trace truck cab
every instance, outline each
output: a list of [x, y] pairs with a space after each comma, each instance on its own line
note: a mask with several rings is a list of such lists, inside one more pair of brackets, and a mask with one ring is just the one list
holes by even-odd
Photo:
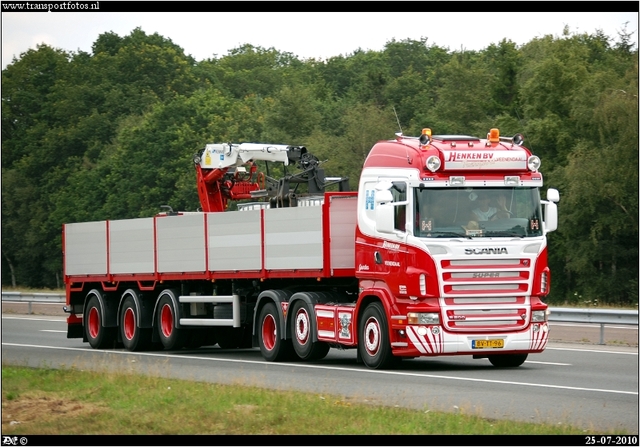
[[426, 128], [418, 139], [397, 135], [395, 140], [379, 142], [370, 152], [360, 179], [356, 244], [356, 274], [360, 283], [360, 302], [381, 301], [387, 313], [392, 357], [449, 354], [471, 354], [477, 358], [488, 357], [495, 365], [516, 366], [524, 362], [528, 353], [542, 352], [548, 340], [547, 306], [542, 300], [549, 293], [550, 277], [548, 265], [546, 234], [556, 229], [558, 192], [552, 189], [547, 192], [547, 200], [540, 200], [542, 176], [539, 172], [540, 160], [522, 146], [523, 138], [519, 135], [509, 138], [500, 137], [498, 129], [492, 129], [486, 139], [462, 135], [431, 136], [430, 130]]

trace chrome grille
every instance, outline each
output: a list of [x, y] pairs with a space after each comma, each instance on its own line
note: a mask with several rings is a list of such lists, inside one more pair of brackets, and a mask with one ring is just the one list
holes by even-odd
[[530, 280], [533, 268], [529, 259], [482, 258], [484, 259], [442, 260], [440, 265], [441, 271], [443, 323], [446, 328], [452, 331], [498, 331], [515, 330], [526, 327], [530, 318], [529, 296], [530, 292]]

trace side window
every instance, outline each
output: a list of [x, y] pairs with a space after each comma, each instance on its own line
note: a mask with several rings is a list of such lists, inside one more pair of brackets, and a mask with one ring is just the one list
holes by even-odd
[[[399, 205], [394, 207], [394, 228], [401, 231], [405, 231], [406, 221], [406, 204], [404, 205]], [[406, 202], [407, 198], [407, 188], [406, 183], [402, 182], [393, 182], [393, 186], [390, 190], [393, 196], [395, 202]]]

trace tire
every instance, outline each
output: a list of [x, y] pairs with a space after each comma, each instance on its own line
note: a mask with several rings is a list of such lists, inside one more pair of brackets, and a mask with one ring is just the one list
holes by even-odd
[[115, 347], [117, 327], [103, 327], [104, 315], [98, 297], [92, 293], [91, 299], [89, 298], [84, 316], [84, 327], [87, 339], [91, 347], [95, 349], [104, 349]]
[[121, 339], [125, 349], [129, 351], [142, 351], [151, 348], [152, 328], [143, 328], [137, 327], [141, 317], [136, 306], [134, 299], [129, 295], [124, 301], [120, 312], [119, 323]]
[[358, 350], [363, 363], [368, 367], [372, 369], [384, 369], [396, 365], [399, 359], [392, 355], [387, 324], [383, 307], [379, 302], [375, 302], [368, 305], [364, 310], [360, 320]]
[[156, 322], [159, 338], [163, 346], [167, 350], [177, 350], [182, 348], [186, 341], [187, 335], [185, 329], [176, 328], [177, 310], [175, 307], [170, 293], [164, 292], [160, 296], [157, 307]]
[[507, 354], [503, 355], [491, 355], [487, 357], [493, 366], [503, 368], [508, 368], [519, 367], [524, 363], [528, 356], [528, 354]]
[[291, 340], [285, 340], [281, 338], [282, 331], [279, 314], [274, 303], [269, 302], [261, 310], [258, 322], [258, 340], [261, 353], [264, 359], [268, 361], [275, 362], [282, 361], [290, 359], [293, 351]]
[[313, 342], [313, 333], [315, 330], [314, 320], [312, 317], [313, 313], [309, 309], [309, 305], [303, 301], [298, 301], [293, 305], [292, 318], [292, 342], [295, 353], [301, 360], [308, 361], [319, 360], [323, 358], [328, 354], [330, 347], [327, 343], [321, 342]]

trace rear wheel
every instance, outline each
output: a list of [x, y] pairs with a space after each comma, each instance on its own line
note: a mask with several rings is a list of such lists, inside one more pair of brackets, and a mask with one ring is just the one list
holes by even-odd
[[528, 356], [528, 354], [507, 354], [503, 355], [493, 355], [487, 356], [492, 365], [496, 367], [519, 367], [524, 363]]
[[293, 307], [293, 328], [292, 341], [295, 352], [301, 360], [319, 360], [323, 358], [328, 354], [330, 347], [327, 343], [321, 342], [313, 342], [314, 321], [311, 317], [312, 313], [309, 309], [309, 305], [302, 301], [297, 301]]
[[368, 367], [374, 369], [381, 369], [388, 368], [398, 363], [398, 359], [392, 355], [388, 331], [388, 327], [383, 308], [379, 302], [373, 302], [364, 309], [360, 320], [358, 350], [364, 364]]
[[113, 348], [116, 340], [116, 327], [103, 327], [105, 316], [98, 297], [93, 293], [88, 301], [86, 310], [84, 316], [84, 326], [87, 339], [91, 347], [95, 349], [100, 349]]
[[291, 341], [282, 339], [281, 336], [282, 332], [279, 315], [275, 304], [271, 303], [267, 303], [261, 310], [259, 320], [258, 335], [260, 351], [266, 360], [275, 362], [289, 359], [291, 355], [292, 351]]
[[176, 328], [177, 311], [175, 302], [170, 292], [163, 292], [160, 297], [158, 302], [156, 320], [158, 331], [158, 335], [161, 342], [165, 349], [170, 350], [174, 350], [181, 349], [184, 345], [186, 341], [186, 332], [184, 329]]
[[134, 300], [130, 295], [124, 301], [121, 309], [119, 322], [121, 338], [125, 349], [132, 351], [139, 351], [151, 348], [152, 328], [142, 328], [138, 327], [139, 322], [141, 317]]

